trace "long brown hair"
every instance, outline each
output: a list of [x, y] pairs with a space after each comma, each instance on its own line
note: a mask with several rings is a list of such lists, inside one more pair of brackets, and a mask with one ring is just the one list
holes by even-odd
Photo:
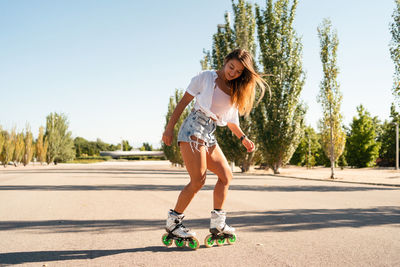
[[232, 59], [236, 59], [242, 63], [244, 67], [242, 74], [237, 78], [228, 82], [228, 84], [232, 90], [231, 100], [233, 104], [237, 106], [240, 115], [248, 116], [254, 104], [255, 96], [256, 86], [261, 90], [260, 97], [257, 103], [261, 100], [264, 95], [265, 87], [266, 83], [258, 73], [254, 70], [253, 59], [250, 53], [243, 49], [235, 49], [225, 57], [224, 62], [224, 66]]

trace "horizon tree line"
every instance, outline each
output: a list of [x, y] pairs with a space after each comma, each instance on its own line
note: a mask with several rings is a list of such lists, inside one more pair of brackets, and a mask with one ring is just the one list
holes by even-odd
[[[72, 161], [76, 158], [99, 157], [101, 151], [113, 151], [121, 149], [124, 151], [128, 151], [132, 149], [127, 140], [121, 140], [122, 144], [113, 145], [107, 144], [98, 138], [95, 142], [87, 140], [81, 137], [72, 138], [72, 133], [68, 130], [69, 124], [67, 117], [62, 113], [50, 113], [46, 118], [46, 127], [40, 126], [38, 136], [35, 141], [28, 123], [21, 132], [17, 132], [14, 126], [10, 132], [4, 129], [0, 125], [0, 163], [5, 167], [11, 162], [16, 167], [22, 164], [26, 166], [33, 160], [42, 164], [48, 164]], [[154, 147], [145, 141], [139, 149], [140, 150], [152, 151]]]

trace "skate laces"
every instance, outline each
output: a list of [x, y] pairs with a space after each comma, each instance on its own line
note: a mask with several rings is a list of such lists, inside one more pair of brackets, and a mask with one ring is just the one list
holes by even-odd
[[178, 224], [177, 224], [176, 228], [179, 228], [183, 230], [181, 231], [188, 232], [191, 230], [186, 227], [181, 223]]
[[191, 230], [187, 228], [183, 225], [182, 221], [184, 217], [185, 216], [183, 216], [175, 218], [175, 222], [176, 224], [173, 230], [171, 231], [175, 231], [176, 229], [180, 229], [184, 232], [186, 232], [186, 233], [190, 231]]

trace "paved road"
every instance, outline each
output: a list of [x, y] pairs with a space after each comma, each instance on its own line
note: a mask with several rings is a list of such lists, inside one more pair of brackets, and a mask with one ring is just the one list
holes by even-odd
[[[347, 184], [291, 179], [267, 175], [248, 175], [236, 174], [225, 207], [228, 212], [228, 223], [236, 227], [239, 240], [235, 245], [226, 245], [222, 247], [205, 248], [203, 244], [196, 252], [190, 249], [166, 248], [160, 243], [167, 211], [174, 206], [178, 194], [188, 179], [187, 173], [179, 169], [173, 169], [164, 163], [135, 163], [127, 164], [58, 165], [49, 167], [9, 168], [0, 171], [0, 265], [18, 264], [32, 266], [162, 266], [400, 266], [400, 187]], [[212, 189], [217, 176], [210, 174], [205, 187], [198, 194], [186, 212], [186, 225], [196, 230], [200, 240], [208, 235], [209, 214], [212, 204]]]

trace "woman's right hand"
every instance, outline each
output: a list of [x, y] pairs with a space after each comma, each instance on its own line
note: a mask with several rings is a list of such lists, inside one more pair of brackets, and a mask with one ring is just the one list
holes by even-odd
[[168, 146], [170, 146], [172, 144], [173, 136], [173, 129], [168, 129], [167, 127], [164, 132], [162, 137], [162, 141]]

